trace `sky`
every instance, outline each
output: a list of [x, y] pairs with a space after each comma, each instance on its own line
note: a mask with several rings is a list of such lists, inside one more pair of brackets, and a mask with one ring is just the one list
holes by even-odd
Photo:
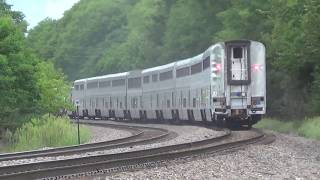
[[25, 18], [29, 24], [28, 29], [30, 29], [37, 25], [40, 21], [48, 17], [52, 18], [53, 19], [59, 19], [63, 16], [63, 12], [71, 8], [75, 3], [79, 1], [80, 0], [6, 0], [7, 4], [8, 4], [12, 5], [12, 9], [18, 11], [22, 11], [25, 16]]

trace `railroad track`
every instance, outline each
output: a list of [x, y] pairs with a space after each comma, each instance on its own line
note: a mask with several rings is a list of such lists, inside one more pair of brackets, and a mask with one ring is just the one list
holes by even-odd
[[82, 124], [86, 124], [90, 125], [107, 127], [116, 129], [120, 129], [128, 131], [132, 133], [132, 135], [124, 138], [115, 139], [115, 140], [94, 143], [77, 145], [75, 146], [69, 146], [65, 147], [42, 150], [24, 152], [16, 153], [0, 154], [0, 162], [13, 160], [34, 158], [48, 156], [54, 157], [57, 156], [69, 155], [88, 152], [103, 150], [111, 149], [129, 146], [144, 144], [163, 139], [172, 138], [176, 135], [164, 129], [157, 128], [143, 127], [122, 125], [110, 124], [102, 123], [104, 124], [88, 123], [83, 122]]
[[173, 159], [179, 157], [188, 156], [197, 153], [203, 153], [211, 151], [219, 151], [239, 147], [250, 144], [260, 142], [268, 138], [261, 132], [256, 130], [251, 131], [251, 135], [240, 140], [236, 138], [240, 135], [234, 132], [228, 131], [222, 136], [189, 143], [185, 143], [149, 149], [125, 152], [113, 154], [95, 155], [97, 156], [84, 157], [54, 161], [50, 161], [30, 164], [26, 164], [7, 167], [0, 167], [0, 179], [33, 179], [49, 177], [60, 178], [65, 178], [69, 174], [74, 174], [83, 175], [83, 172], [95, 173], [110, 172], [110, 170], [124, 169], [124, 167], [136, 167], [142, 164], [146, 166], [151, 163]]

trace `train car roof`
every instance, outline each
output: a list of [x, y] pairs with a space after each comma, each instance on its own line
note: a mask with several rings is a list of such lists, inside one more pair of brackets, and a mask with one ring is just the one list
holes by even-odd
[[176, 66], [179, 67], [183, 66], [190, 65], [191, 61], [191, 58], [189, 58], [187, 59], [181, 60], [176, 62]]
[[110, 74], [96, 77], [87, 79], [90, 80], [105, 80], [111, 78], [111, 79], [121, 77], [127, 76], [129, 73], [130, 72], [121, 72], [123, 73]]
[[176, 62], [172, 62], [174, 63], [171, 63], [160, 66], [155, 67], [142, 70], [142, 74], [147, 73], [158, 71], [164, 70], [170, 68], [174, 67]]
[[196, 63], [198, 63], [202, 61], [203, 53], [202, 53], [198, 55], [184, 60], [177, 61], [176, 63], [176, 67], [184, 67], [188, 65], [192, 65]]
[[140, 76], [142, 74], [142, 70], [132, 70], [134, 71], [129, 71], [128, 74], [130, 76]]
[[190, 62], [191, 64], [198, 63], [202, 61], [203, 53], [202, 53], [198, 55], [191, 58], [190, 57]]
[[78, 79], [80, 80], [75, 80], [74, 83], [81, 83], [86, 81], [88, 79]]
[[121, 73], [111, 74], [100, 76], [93, 77], [84, 79], [82, 79], [74, 81], [74, 83], [79, 83], [88, 81], [101, 80], [105, 79], [114, 78], [126, 76], [130, 73], [127, 72], [123, 72]]

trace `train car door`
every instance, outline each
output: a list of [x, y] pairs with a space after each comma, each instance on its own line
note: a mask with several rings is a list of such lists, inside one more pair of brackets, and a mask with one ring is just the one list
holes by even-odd
[[[232, 109], [247, 109], [247, 100], [248, 86], [251, 82], [250, 55], [250, 41], [232, 41], [226, 43], [227, 57], [227, 82], [230, 88], [229, 95], [229, 99], [227, 103]], [[240, 111], [234, 111], [238, 113]]]

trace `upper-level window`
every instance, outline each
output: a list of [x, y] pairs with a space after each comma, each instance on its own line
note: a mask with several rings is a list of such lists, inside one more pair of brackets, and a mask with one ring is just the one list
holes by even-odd
[[143, 79], [143, 83], [147, 84], [147, 82], [148, 84], [150, 80], [150, 76], [144, 76]]
[[89, 82], [87, 85], [87, 89], [99, 88], [98, 87], [98, 82]]
[[243, 56], [243, 49], [240, 47], [236, 47], [234, 48], [233, 49], [233, 58], [242, 58]]
[[74, 88], [77, 92], [79, 89], [79, 85], [75, 85]]
[[198, 63], [191, 66], [191, 74], [195, 74], [201, 72], [202, 70], [202, 63]]
[[178, 69], [176, 71], [176, 76], [177, 78], [186, 76], [190, 75], [190, 67], [186, 67]]
[[158, 74], [153, 74], [152, 77], [152, 82], [157, 82], [158, 80]]
[[84, 84], [81, 84], [80, 86], [80, 90], [84, 90]]
[[170, 79], [174, 78], [173, 77], [173, 71], [171, 70], [166, 72], [160, 73], [159, 80], [162, 81]]
[[111, 82], [109, 81], [103, 81], [99, 82], [99, 88], [103, 88], [110, 87], [111, 86]]
[[140, 88], [141, 86], [141, 77], [136, 77], [138, 78], [129, 78], [128, 81], [128, 86], [129, 90], [131, 88]]
[[125, 79], [119, 79], [117, 80], [113, 80], [112, 83], [112, 87], [124, 86], [125, 84]]
[[210, 67], [210, 56], [206, 57], [203, 61], [203, 70], [204, 70]]

